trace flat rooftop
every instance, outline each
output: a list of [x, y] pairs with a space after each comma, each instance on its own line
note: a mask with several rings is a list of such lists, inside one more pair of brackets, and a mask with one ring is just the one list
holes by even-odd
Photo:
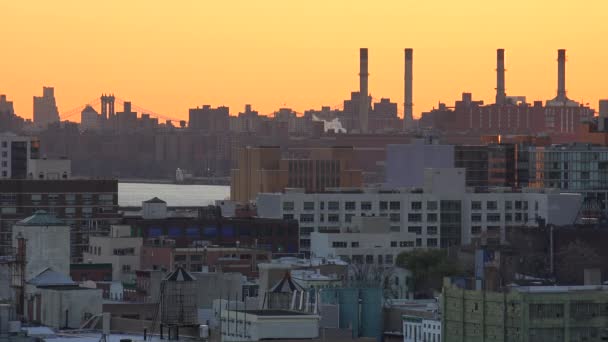
[[261, 316], [309, 316], [312, 314], [300, 312], [287, 310], [273, 309], [269, 309], [265, 310], [234, 310], [241, 313], [254, 315]]

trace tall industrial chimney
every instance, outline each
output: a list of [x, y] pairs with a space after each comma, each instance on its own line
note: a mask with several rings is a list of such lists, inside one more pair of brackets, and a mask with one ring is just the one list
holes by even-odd
[[497, 49], [497, 66], [496, 73], [497, 80], [496, 93], [496, 105], [504, 105], [506, 102], [505, 78], [504, 49]]
[[606, 99], [601, 99], [603, 100], [599, 100], [599, 109], [598, 126], [598, 130], [601, 131], [606, 131], [607, 126], [608, 126], [606, 121], [608, 120], [608, 100]]
[[558, 49], [558, 81], [557, 100], [562, 101], [566, 101], [567, 99], [566, 95], [565, 80], [565, 73], [566, 53], [566, 49]]
[[368, 48], [361, 48], [360, 51], [360, 89], [359, 93], [360, 97], [359, 108], [359, 123], [360, 133], [368, 133], [368, 111], [369, 107], [368, 78]]
[[405, 54], [405, 66], [404, 81], [405, 79], [404, 88], [404, 114], [403, 129], [406, 130], [413, 128], [413, 62], [413, 49], [409, 48], [404, 50]]

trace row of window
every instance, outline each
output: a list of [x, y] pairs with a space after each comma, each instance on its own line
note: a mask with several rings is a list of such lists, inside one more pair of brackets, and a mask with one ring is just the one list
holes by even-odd
[[[522, 201], [519, 200], [515, 201], [504, 201], [505, 210], [513, 210], [514, 207], [516, 211], [517, 210], [528, 210], [529, 204], [528, 206], [528, 201]], [[486, 201], [486, 210], [498, 210], [498, 201]], [[471, 210], [482, 210], [482, 201], [471, 201]], [[538, 211], [539, 205], [537, 200], [535, 203], [535, 210]]]
[[[505, 213], [505, 222], [524, 222], [524, 223], [529, 221], [529, 216], [527, 212], [523, 213]], [[497, 213], [487, 213], [486, 216], [486, 222], [501, 222], [501, 214]], [[472, 213], [471, 216], [471, 222], [482, 222], [482, 214], [478, 213]]]
[[[379, 210], [401, 210], [401, 201], [379, 201]], [[353, 201], [344, 201], [343, 206], [344, 210], [349, 211], [357, 210], [357, 202]], [[327, 210], [334, 211], [340, 210], [340, 201], [327, 201]], [[370, 201], [363, 201], [359, 203], [359, 210], [372, 210], [374, 204]], [[295, 203], [292, 201], [285, 201], [282, 205], [284, 211], [291, 211], [295, 210]], [[410, 203], [410, 210], [423, 210], [423, 201], [415, 201]], [[431, 211], [438, 210], [438, 205], [437, 201], [426, 201], [426, 209]], [[308, 211], [315, 210], [315, 202], [309, 201], [305, 201], [303, 204], [303, 210]], [[319, 210], [326, 210], [325, 202], [321, 201], [319, 204]]]
[[[336, 223], [340, 223], [340, 214], [326, 214], [328, 215], [323, 214], [319, 214], [319, 222], [326, 222], [326, 216], [327, 218], [327, 222]], [[315, 214], [300, 214], [299, 219], [299, 223], [306, 223], [315, 222]], [[417, 213], [410, 213], [407, 217], [407, 222], [423, 222], [423, 214]], [[426, 216], [426, 222], [438, 222], [438, 215], [435, 213], [428, 213]], [[397, 213], [392, 213], [388, 216], [391, 222], [401, 222], [401, 214]], [[355, 215], [353, 214], [344, 214], [344, 222], [350, 223]], [[294, 214], [284, 214], [283, 217], [284, 220], [290, 220], [294, 219]], [[380, 216], [386, 216], [385, 214]]]

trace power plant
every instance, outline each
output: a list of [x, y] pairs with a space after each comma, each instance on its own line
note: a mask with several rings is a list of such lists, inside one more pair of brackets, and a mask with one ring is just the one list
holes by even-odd
[[498, 49], [496, 64], [496, 100], [494, 104], [485, 105], [482, 101], [474, 101], [471, 93], [463, 93], [461, 100], [456, 102], [452, 108], [440, 102], [439, 108], [423, 113], [417, 125], [424, 129], [432, 129], [444, 132], [454, 132], [474, 134], [536, 134], [543, 133], [550, 134], [571, 135], [575, 134], [579, 124], [593, 120], [594, 110], [587, 106], [571, 100], [566, 95], [565, 72], [566, 50], [562, 49], [558, 50], [557, 96], [543, 105], [542, 101], [526, 102], [526, 96], [507, 96], [505, 83], [505, 49]]

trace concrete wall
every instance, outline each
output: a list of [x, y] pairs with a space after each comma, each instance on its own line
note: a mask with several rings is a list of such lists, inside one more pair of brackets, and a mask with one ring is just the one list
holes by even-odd
[[32, 179], [47, 179], [52, 180], [63, 179], [64, 174], [68, 179], [71, 178], [71, 161], [68, 159], [29, 159], [28, 162], [28, 176], [31, 174]]
[[16, 237], [20, 234], [26, 239], [26, 270], [25, 279], [30, 280], [44, 270], [49, 267], [55, 271], [63, 274], [69, 277], [70, 273], [70, 228], [67, 226], [25, 226], [15, 225], [13, 228], [13, 247], [17, 249], [17, 241]]
[[231, 300], [241, 300], [242, 292], [243, 276], [239, 273], [191, 273], [196, 278], [197, 304], [197, 308], [211, 308], [213, 304], [213, 300], [221, 298], [226, 299], [231, 298]]
[[450, 168], [454, 167], [454, 146], [450, 145], [425, 144], [423, 139], [414, 139], [412, 144], [394, 145], [387, 145], [386, 152], [386, 186], [394, 188], [405, 187], [422, 187], [424, 179], [424, 168]]
[[[89, 244], [90, 248], [89, 252], [83, 254], [83, 258], [86, 262], [90, 261], [93, 263], [111, 263], [113, 271], [112, 280], [125, 281], [133, 281], [135, 276], [134, 271], [140, 269], [141, 257], [141, 250], [143, 242], [143, 238], [139, 237], [120, 237], [116, 238], [110, 237], [91, 237]], [[114, 255], [114, 249], [124, 249], [127, 248], [133, 248], [135, 252], [131, 255]], [[125, 265], [129, 266], [130, 271], [122, 271]], [[98, 248], [100, 248], [98, 253]]]
[[85, 321], [85, 314], [90, 315], [100, 314], [102, 311], [102, 291], [98, 289], [87, 289], [83, 288], [67, 289], [57, 289], [50, 288], [46, 289], [40, 289], [41, 299], [41, 324], [54, 328], [62, 328], [66, 326], [66, 309], [67, 311], [67, 326], [70, 328], [79, 328], [81, 324]]

